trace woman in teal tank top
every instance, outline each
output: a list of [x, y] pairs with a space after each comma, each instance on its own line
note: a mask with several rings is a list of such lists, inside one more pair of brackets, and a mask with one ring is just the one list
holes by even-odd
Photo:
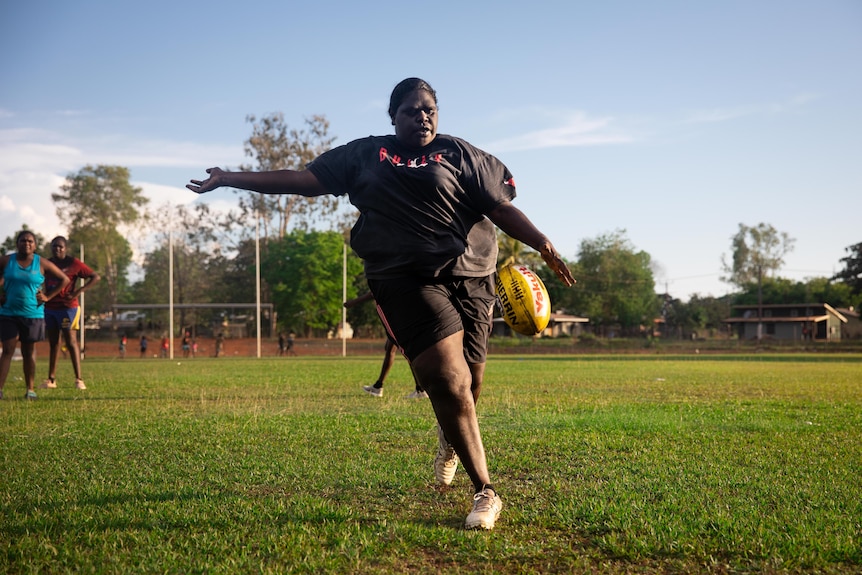
[[[33, 233], [25, 230], [19, 233], [16, 239], [17, 253], [0, 256], [0, 285], [3, 289], [0, 299], [0, 339], [2, 346], [0, 357], [0, 399], [3, 399], [3, 389], [11, 366], [12, 356], [20, 340], [26, 388], [25, 399], [35, 399], [35, 343], [44, 339], [45, 330], [44, 315], [44, 303], [60, 293], [71, 280], [54, 264], [36, 254], [36, 239]], [[59, 286], [47, 294], [42, 291], [46, 272], [60, 280]]]

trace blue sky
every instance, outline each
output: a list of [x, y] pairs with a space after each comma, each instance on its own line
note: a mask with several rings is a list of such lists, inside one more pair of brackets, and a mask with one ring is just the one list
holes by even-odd
[[440, 132], [461, 136], [501, 158], [514, 173], [519, 195], [515, 201], [569, 259], [576, 259], [580, 241], [622, 228], [635, 247], [650, 253], [656, 265], [657, 289], [686, 300], [692, 293], [720, 296], [730, 289], [720, 281], [722, 254], [730, 255], [730, 239], [740, 224], [769, 223], [797, 240], [780, 275], [794, 279], [830, 275], [840, 269], [845, 248], [862, 240], [862, 3], [858, 0], [533, 2], [449, 1], [404, 4], [324, 0], [313, 2], [187, 2], [35, 1], [0, 4], [0, 239], [13, 234], [24, 222], [47, 237], [66, 231], [50, 199], [66, 176], [89, 164], [123, 164], [154, 205], [203, 201], [223, 206], [236, 200], [230, 194], [198, 197], [183, 187], [211, 166], [234, 167], [246, 161], [241, 145], [251, 132], [245, 116], [283, 112], [290, 127], [301, 128], [306, 116], [325, 114], [337, 144], [362, 136], [392, 132], [385, 109], [391, 88], [406, 76], [422, 76], [436, 88], [440, 102]]

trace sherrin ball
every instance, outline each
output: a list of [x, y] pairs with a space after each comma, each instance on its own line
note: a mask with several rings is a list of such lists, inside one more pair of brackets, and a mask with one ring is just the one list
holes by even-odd
[[546, 328], [549, 322], [551, 310], [549, 295], [542, 281], [529, 267], [519, 264], [510, 264], [503, 266], [498, 270], [495, 287], [502, 317], [512, 330], [523, 335], [532, 336], [536, 335]]

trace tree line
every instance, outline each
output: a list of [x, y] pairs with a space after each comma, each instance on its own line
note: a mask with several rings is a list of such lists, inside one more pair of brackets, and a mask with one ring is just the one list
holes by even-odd
[[[108, 313], [114, 304], [167, 304], [170, 252], [173, 248], [173, 303], [214, 304], [214, 308], [179, 309], [179, 326], [199, 326], [202, 330], [224, 321], [229, 308], [218, 308], [218, 304], [256, 302], [257, 254], [260, 250], [261, 300], [274, 305], [279, 329], [309, 336], [325, 334], [336, 327], [342, 319], [342, 273], [346, 262], [348, 299], [367, 291], [361, 261], [349, 250], [343, 253], [356, 212], [344, 199], [331, 197], [269, 196], [236, 190], [238, 206], [226, 213], [215, 212], [206, 204], [150, 206], [141, 189], [131, 184], [129, 169], [121, 166], [89, 165], [69, 175], [52, 198], [60, 219], [68, 225], [68, 253], [77, 256], [81, 245], [85, 246], [84, 260], [101, 274], [104, 280], [87, 292], [87, 313]], [[722, 297], [692, 295], [687, 302], [656, 291], [652, 256], [632, 244], [623, 228], [582, 240], [575, 261], [566, 261], [578, 282], [572, 290], [558, 284], [536, 253], [498, 231], [499, 262], [516, 261], [530, 265], [544, 279], [556, 311], [588, 318], [597, 335], [651, 335], [658, 317], [666, 335], [685, 336], [720, 332], [734, 304], [824, 302], [839, 308], [862, 305], [862, 243], [847, 247], [842, 270], [833, 277], [796, 282], [779, 277], [786, 254], [794, 248], [794, 239], [763, 222], [752, 227], [741, 223], [731, 242], [731, 257], [723, 260], [724, 280], [736, 290]], [[302, 129], [290, 129], [279, 112], [261, 118], [247, 116], [253, 132], [243, 147], [252, 164], [238, 165], [237, 170], [299, 169], [333, 144], [325, 116], [308, 117]], [[348, 321], [362, 336], [384, 335], [372, 304], [348, 309]], [[140, 279], [129, 281], [134, 252], [130, 237], [143, 254]], [[168, 326], [167, 311], [151, 311], [148, 326]], [[50, 257], [50, 239], [36, 234], [43, 256]], [[14, 236], [4, 240], [4, 254], [15, 249]]]

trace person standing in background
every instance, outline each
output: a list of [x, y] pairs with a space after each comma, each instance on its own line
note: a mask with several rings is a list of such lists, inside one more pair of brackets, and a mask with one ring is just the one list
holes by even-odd
[[[78, 296], [100, 280], [100, 276], [82, 261], [67, 254], [67, 239], [62, 236], [57, 236], [51, 242], [52, 256], [49, 261], [56, 265], [70, 280], [69, 285], [54, 298], [45, 304], [45, 326], [50, 348], [48, 378], [41, 384], [41, 388], [57, 388], [56, 373], [61, 333], [66, 348], [69, 352], [75, 376], [75, 387], [80, 390], [87, 389], [82, 377], [81, 356], [77, 339], [77, 332], [80, 328], [81, 320], [81, 309], [79, 305]], [[45, 286], [48, 291], [53, 290], [58, 283], [54, 278], [46, 278]], [[77, 286], [79, 279], [84, 280], [81, 286]]]
[[183, 337], [181, 341], [181, 347], [184, 358], [188, 358], [191, 353], [191, 335], [189, 331], [185, 331]]
[[222, 332], [219, 332], [216, 337], [215, 344], [215, 357], [217, 358], [221, 356], [223, 352], [224, 340], [224, 336]]
[[[372, 385], [367, 385], [363, 386], [363, 391], [375, 397], [382, 397], [384, 381], [388, 375], [394, 363], [398, 348], [391, 336], [387, 332], [387, 338], [384, 348], [384, 356], [378, 378]], [[344, 302], [342, 306], [349, 309], [367, 301], [373, 301], [373, 294], [369, 291], [362, 295]], [[408, 394], [407, 398], [415, 399], [424, 398], [428, 398], [428, 396], [420, 386], [414, 375], [414, 391]]]
[[[61, 293], [71, 281], [55, 264], [36, 254], [36, 238], [32, 232], [25, 230], [18, 234], [16, 240], [16, 253], [0, 256], [0, 288], [0, 339], [2, 346], [0, 357], [0, 399], [3, 399], [3, 389], [10, 370], [15, 349], [20, 340], [26, 390], [25, 399], [35, 400], [37, 396], [34, 389], [36, 368], [35, 343], [45, 339], [45, 321], [43, 305]], [[52, 276], [58, 280], [56, 287], [49, 291], [43, 291], [46, 275]]]

